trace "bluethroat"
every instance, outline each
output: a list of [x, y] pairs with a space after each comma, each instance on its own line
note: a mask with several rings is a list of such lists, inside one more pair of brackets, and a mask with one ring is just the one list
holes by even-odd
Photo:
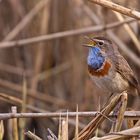
[[97, 86], [101, 88], [106, 92], [111, 94], [118, 93], [122, 93], [123, 91], [132, 92], [132, 94], [135, 92], [140, 94], [140, 90], [138, 81], [129, 65], [125, 59], [120, 53], [117, 46], [110, 40], [104, 37], [96, 37], [92, 38], [88, 37], [88, 43], [84, 44], [85, 47], [89, 47], [89, 53], [87, 58], [88, 70], [90, 76]]

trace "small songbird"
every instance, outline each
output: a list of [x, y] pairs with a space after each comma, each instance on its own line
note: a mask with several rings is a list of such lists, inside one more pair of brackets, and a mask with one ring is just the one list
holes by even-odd
[[96, 37], [92, 38], [88, 37], [88, 43], [83, 45], [86, 47], [89, 47], [89, 53], [87, 58], [88, 70], [89, 73], [92, 79], [98, 87], [102, 88], [102, 90], [111, 94], [117, 93], [121, 93], [124, 91], [132, 92], [133, 95], [134, 91], [136, 93], [140, 93], [138, 81], [129, 65], [125, 59], [120, 53], [117, 46], [110, 40], [104, 37]]

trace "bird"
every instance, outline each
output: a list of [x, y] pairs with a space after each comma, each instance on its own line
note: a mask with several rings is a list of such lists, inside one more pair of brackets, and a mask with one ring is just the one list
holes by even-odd
[[130, 66], [126, 60], [121, 54], [119, 51], [118, 46], [111, 40], [106, 37], [87, 37], [89, 36], [85, 37], [88, 39], [87, 43], [82, 45], [89, 48], [89, 50], [87, 58], [87, 62], [88, 72], [91, 78], [97, 86], [103, 90], [105, 92], [110, 93], [110, 95], [115, 94], [121, 93], [125, 91], [127, 91], [127, 93], [132, 93], [132, 95], [138, 94], [139, 96], [140, 94], [140, 90], [138, 81], [133, 71]]

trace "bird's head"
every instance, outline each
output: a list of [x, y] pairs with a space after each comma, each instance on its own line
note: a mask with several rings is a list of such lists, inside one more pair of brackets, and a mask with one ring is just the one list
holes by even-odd
[[95, 69], [95, 70], [100, 69], [103, 64], [105, 61], [108, 53], [109, 53], [111, 45], [112, 47], [112, 42], [110, 40], [103, 37], [95, 37], [93, 38], [85, 37], [88, 38], [89, 42], [88, 43], [83, 45], [83, 46], [88, 47], [89, 47], [89, 52], [87, 60], [88, 65]]

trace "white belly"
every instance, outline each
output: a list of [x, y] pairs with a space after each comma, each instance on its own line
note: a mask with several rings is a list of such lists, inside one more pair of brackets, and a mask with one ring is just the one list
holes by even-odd
[[112, 75], [101, 77], [92, 76], [92, 79], [98, 87], [99, 87], [104, 91], [110, 93], [120, 93], [128, 89], [129, 87], [129, 85], [127, 81], [123, 79], [121, 75], [118, 73], [114, 74], [116, 75]]

